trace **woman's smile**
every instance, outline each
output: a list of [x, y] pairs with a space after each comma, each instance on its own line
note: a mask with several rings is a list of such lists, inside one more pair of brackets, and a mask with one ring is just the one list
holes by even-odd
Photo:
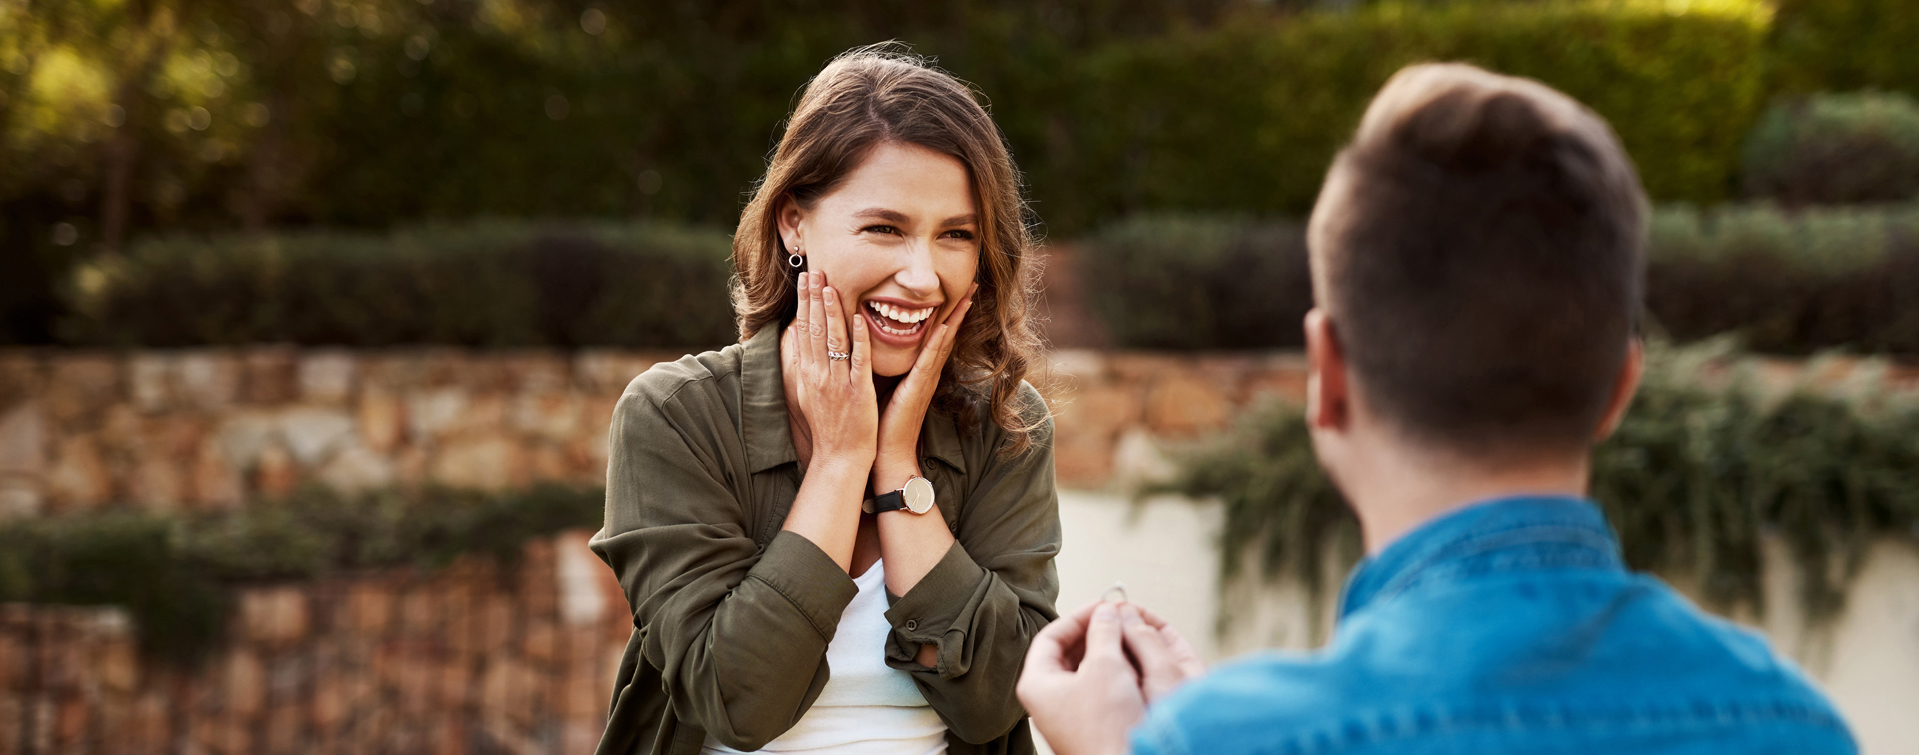
[[872, 326], [871, 332], [875, 340], [887, 346], [906, 348], [917, 346], [928, 329], [927, 324], [939, 310], [939, 303], [914, 303], [896, 299], [873, 298], [865, 300], [859, 310]]

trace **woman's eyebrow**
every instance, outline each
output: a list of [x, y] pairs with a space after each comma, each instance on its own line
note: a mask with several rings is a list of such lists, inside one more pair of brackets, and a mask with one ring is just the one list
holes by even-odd
[[910, 223], [910, 218], [904, 214], [893, 210], [875, 207], [861, 210], [854, 213], [854, 217], [876, 219], [897, 225], [906, 225]]
[[941, 223], [939, 227], [946, 228], [974, 224], [977, 220], [977, 215], [973, 213], [969, 213], [948, 218]]

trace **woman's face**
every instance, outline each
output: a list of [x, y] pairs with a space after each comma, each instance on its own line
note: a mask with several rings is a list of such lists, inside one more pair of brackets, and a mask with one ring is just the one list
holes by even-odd
[[779, 214], [780, 233], [788, 249], [799, 248], [805, 256], [808, 270], [824, 274], [828, 285], [837, 291], [848, 316], [864, 316], [872, 348], [875, 375], [900, 376], [912, 369], [923, 342], [973, 285], [979, 262], [981, 229], [968, 170], [957, 158], [916, 145], [884, 141], [832, 192], [821, 197], [808, 212], [789, 199], [783, 201]]

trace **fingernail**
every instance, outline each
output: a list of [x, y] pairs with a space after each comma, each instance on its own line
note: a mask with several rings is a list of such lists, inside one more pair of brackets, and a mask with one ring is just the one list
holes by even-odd
[[1142, 618], [1136, 607], [1130, 604], [1123, 604], [1120, 608], [1120, 613], [1123, 620], [1126, 624], [1130, 625], [1142, 623]]

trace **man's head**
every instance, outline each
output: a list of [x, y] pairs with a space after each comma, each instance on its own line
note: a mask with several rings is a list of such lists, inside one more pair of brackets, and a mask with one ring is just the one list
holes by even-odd
[[1637, 378], [1635, 325], [1641, 307], [1646, 203], [1630, 160], [1603, 119], [1574, 100], [1541, 84], [1457, 64], [1428, 64], [1403, 69], [1386, 84], [1367, 111], [1353, 141], [1336, 157], [1308, 228], [1318, 309], [1307, 320], [1319, 382], [1329, 361], [1337, 363], [1336, 402], [1315, 395], [1315, 428], [1346, 420], [1349, 409], [1415, 448], [1496, 465], [1583, 456], [1609, 430]]

